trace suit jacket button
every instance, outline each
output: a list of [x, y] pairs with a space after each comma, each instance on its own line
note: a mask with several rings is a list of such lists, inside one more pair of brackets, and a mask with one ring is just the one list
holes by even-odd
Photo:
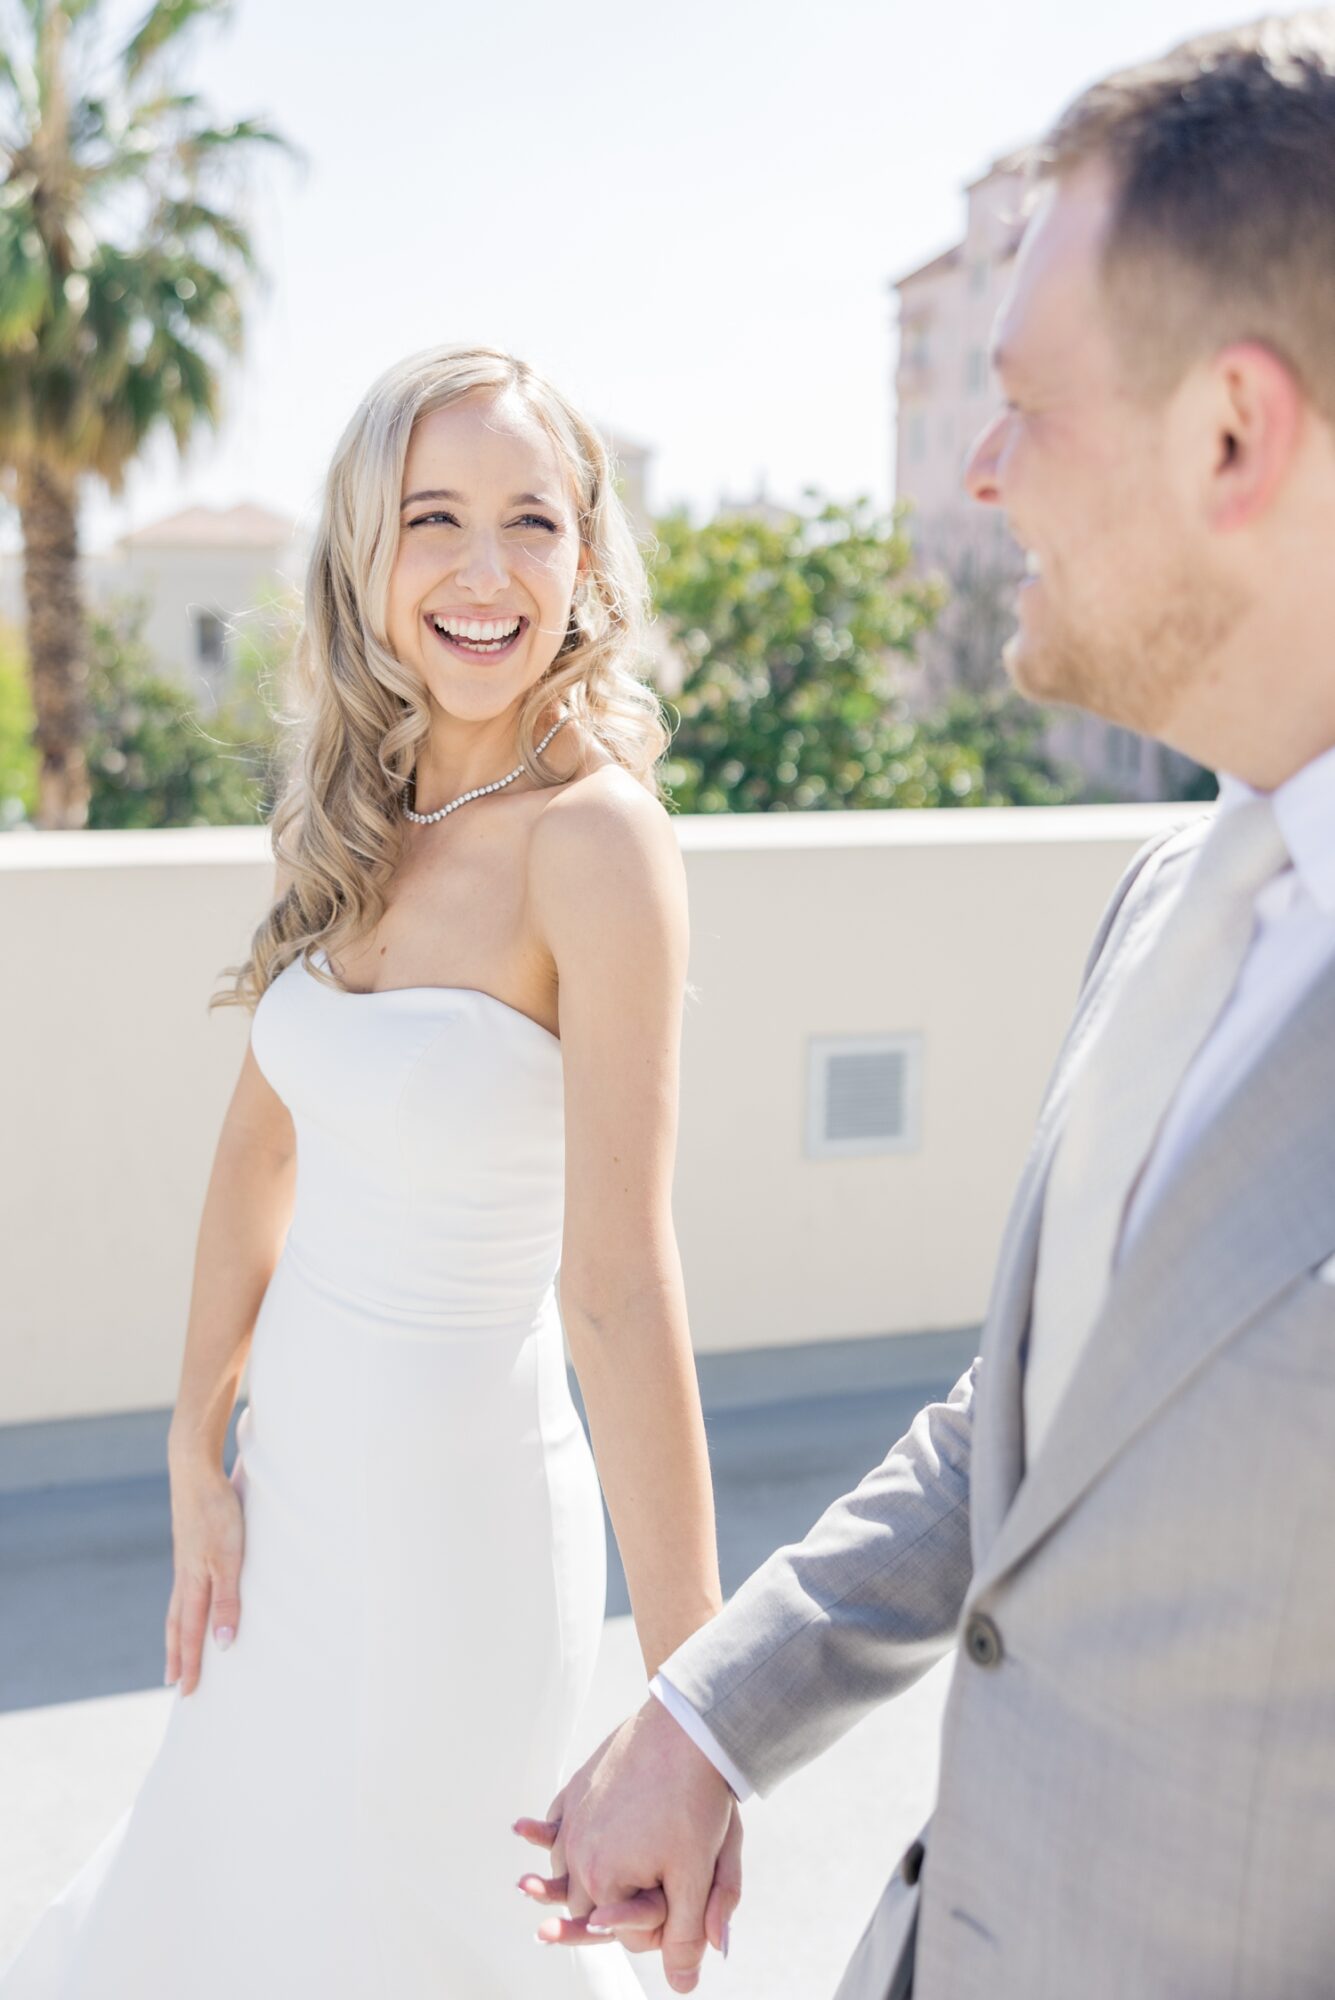
[[986, 1614], [975, 1612], [970, 1617], [967, 1623], [964, 1636], [964, 1647], [969, 1658], [980, 1667], [993, 1667], [999, 1663], [1003, 1654], [1001, 1636], [995, 1624]]
[[915, 1839], [901, 1858], [899, 1870], [904, 1881], [910, 1886], [917, 1885], [925, 1855], [925, 1847], [921, 1840]]

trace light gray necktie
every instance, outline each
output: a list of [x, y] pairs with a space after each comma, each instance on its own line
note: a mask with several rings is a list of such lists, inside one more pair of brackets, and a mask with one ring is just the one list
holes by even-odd
[[1073, 1079], [1045, 1194], [1024, 1387], [1025, 1459], [1032, 1464], [1107, 1293], [1127, 1204], [1181, 1080], [1232, 993], [1254, 932], [1256, 895], [1289, 859], [1268, 798], [1255, 798], [1218, 814], [1167, 911], [1118, 981], [1107, 1015], [1093, 1034]]

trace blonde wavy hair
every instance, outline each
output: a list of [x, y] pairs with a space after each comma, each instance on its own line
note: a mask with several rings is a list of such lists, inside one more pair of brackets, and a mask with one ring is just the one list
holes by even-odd
[[292, 737], [280, 794], [269, 823], [283, 891], [255, 931], [246, 963], [222, 968], [234, 983], [210, 997], [209, 1005], [255, 1005], [270, 983], [299, 955], [314, 976], [339, 984], [311, 960], [316, 945], [336, 959], [341, 946], [367, 934], [379, 920], [406, 832], [400, 800], [430, 726], [427, 690], [390, 652], [386, 628], [388, 585], [398, 545], [403, 468], [417, 419], [479, 391], [515, 393], [551, 436], [568, 470], [586, 562], [576, 583], [569, 628], [551, 667], [525, 695], [516, 740], [525, 770], [542, 786], [562, 781], [534, 748], [539, 724], [559, 706], [571, 715], [582, 743], [595, 743], [657, 796], [663, 793], [658, 770], [670, 738], [658, 698], [642, 676], [649, 601], [645, 565], [616, 487], [607, 449], [594, 427], [539, 373], [506, 352], [488, 347], [444, 346], [410, 355], [374, 382], [337, 444], [325, 484], [321, 516], [305, 578], [303, 618], [291, 659], [296, 712], [283, 717]]

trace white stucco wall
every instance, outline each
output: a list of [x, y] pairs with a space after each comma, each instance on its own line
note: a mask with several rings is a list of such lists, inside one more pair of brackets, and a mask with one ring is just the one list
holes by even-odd
[[[981, 1319], [1009, 1197], [1098, 914], [1123, 865], [1148, 834], [1192, 808], [1114, 807], [1065, 810], [853, 813], [679, 819], [690, 891], [692, 946], [675, 1207], [696, 1348], [709, 1352], [965, 1326]], [[222, 966], [242, 957], [272, 880], [264, 831], [244, 828], [134, 833], [16, 833], [0, 838], [0, 1050], [0, 1422], [163, 1407], [176, 1393], [198, 1220], [218, 1129], [249, 1031], [243, 1010], [204, 1011]], [[807, 1159], [803, 1143], [809, 1037], [885, 1033], [922, 1037], [922, 1123], [919, 1149], [881, 1157]]]

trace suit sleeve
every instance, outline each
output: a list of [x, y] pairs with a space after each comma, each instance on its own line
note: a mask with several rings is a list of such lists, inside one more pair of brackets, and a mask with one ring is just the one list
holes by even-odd
[[753, 1787], [732, 1761], [697, 1712], [660, 1670], [649, 1682], [649, 1691], [668, 1711], [705, 1756], [714, 1764], [740, 1802], [750, 1796]]
[[[662, 1663], [661, 1678], [706, 1726], [697, 1739], [737, 1790], [736, 1775], [762, 1796], [825, 1749], [876, 1707], [908, 1687], [952, 1648], [972, 1573], [969, 1509], [972, 1422], [981, 1363], [976, 1360], [944, 1401], [925, 1406], [908, 1432], [854, 1490], [834, 1503], [800, 1543], [781, 1548], [744, 1583], [721, 1612]], [[1176, 825], [1145, 843], [1125, 870], [1102, 913], [1081, 978], [1083, 993], [1147, 864], [1184, 830]]]
[[821, 1752], [881, 1703], [909, 1686], [950, 1649], [971, 1574], [968, 1495], [972, 1413], [978, 1362], [974, 1363], [944, 1401], [925, 1406], [906, 1435], [855, 1488], [830, 1506], [800, 1543], [781, 1548], [744, 1583], [721, 1612], [662, 1663], [663, 1677], [688, 1701], [750, 1786], [762, 1795]]

